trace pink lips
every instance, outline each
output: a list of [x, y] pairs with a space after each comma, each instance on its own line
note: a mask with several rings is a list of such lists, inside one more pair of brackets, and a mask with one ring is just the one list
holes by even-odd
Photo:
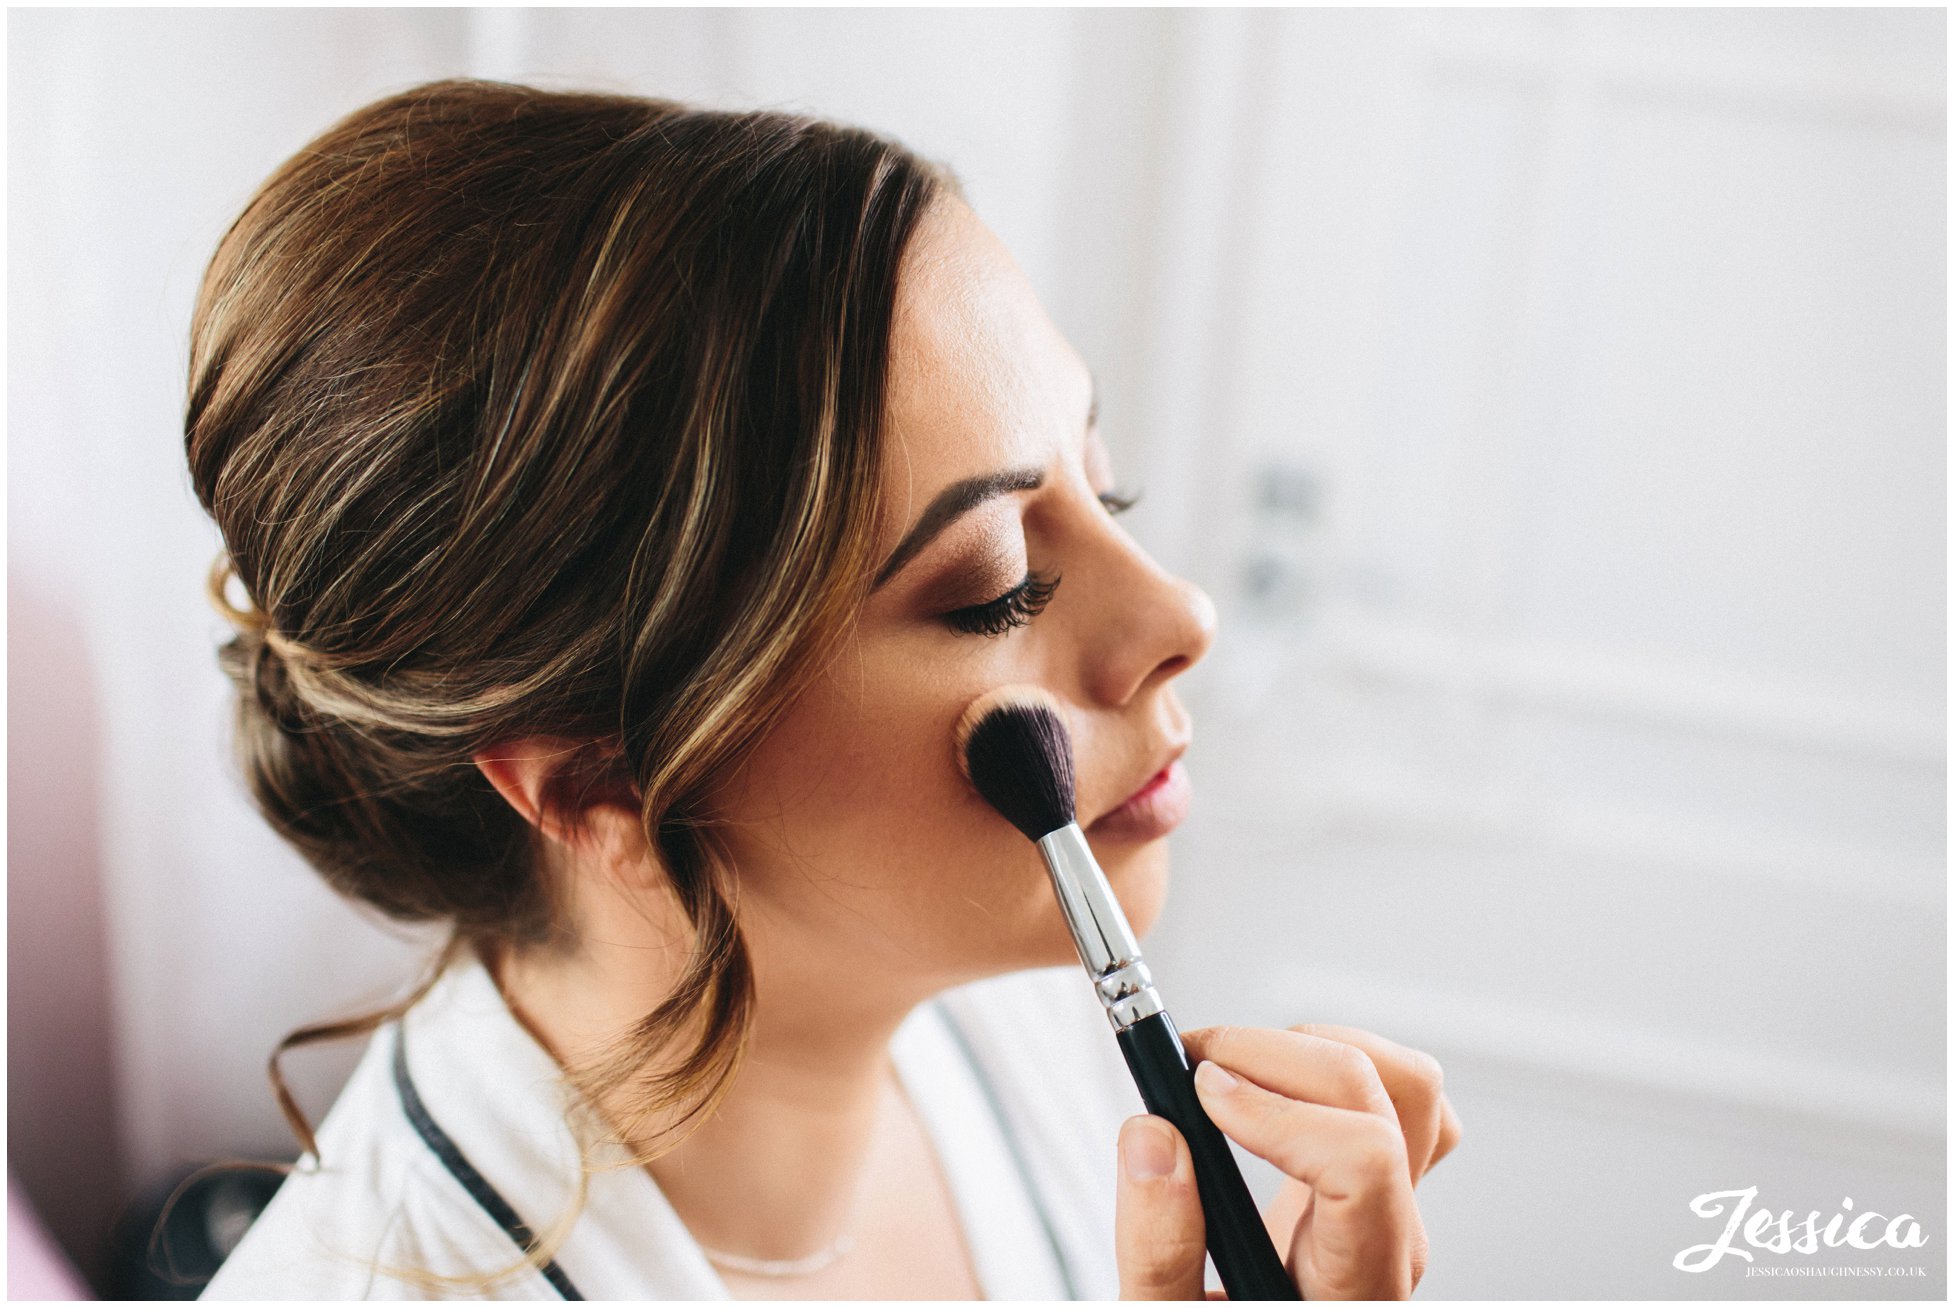
[[1171, 832], [1185, 818], [1191, 799], [1191, 784], [1184, 765], [1177, 759], [1160, 771], [1116, 809], [1097, 819], [1087, 829], [1093, 836], [1107, 839], [1145, 841], [1159, 838]]

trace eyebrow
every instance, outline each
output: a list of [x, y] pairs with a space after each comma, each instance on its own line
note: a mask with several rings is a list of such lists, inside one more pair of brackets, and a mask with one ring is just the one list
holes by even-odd
[[[882, 587], [956, 519], [973, 508], [1001, 495], [1040, 487], [1045, 479], [1043, 469], [1027, 467], [977, 475], [951, 483], [935, 496], [912, 527], [897, 545], [875, 578], [871, 590]], [[1092, 378], [1092, 397], [1086, 425], [1089, 430], [1096, 422], [1099, 411], [1098, 385], [1095, 374]]]

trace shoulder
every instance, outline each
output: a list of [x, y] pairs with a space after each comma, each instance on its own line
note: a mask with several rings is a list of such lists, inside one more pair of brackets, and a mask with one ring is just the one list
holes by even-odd
[[479, 1278], [514, 1264], [518, 1251], [422, 1144], [401, 1108], [391, 1076], [393, 1025], [379, 1030], [318, 1131], [319, 1156], [307, 1155], [286, 1179], [201, 1295], [208, 1300], [347, 1300], [536, 1297], [535, 1287], [549, 1288], [530, 1272], [482, 1290], [442, 1282], [447, 1278]]
[[1028, 1112], [1058, 1128], [1114, 1138], [1123, 1119], [1145, 1111], [1124, 1064], [1112, 1027], [1081, 970], [1068, 966], [1018, 972], [959, 987], [942, 995], [943, 1006], [981, 1067]]
[[1051, 1234], [1071, 1270], [1076, 1298], [1114, 1298], [1119, 1287], [1112, 1259], [1117, 1137], [1124, 1120], [1145, 1110], [1123, 1061], [1113, 1029], [1079, 968], [1061, 967], [1016, 973], [960, 987], [940, 996], [942, 1013], [1015, 1138], [1020, 1163], [1038, 1191]]

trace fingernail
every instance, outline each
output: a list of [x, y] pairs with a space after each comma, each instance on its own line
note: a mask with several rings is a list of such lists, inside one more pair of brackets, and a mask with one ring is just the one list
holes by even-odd
[[1198, 1088], [1214, 1094], [1226, 1094], [1237, 1088], [1240, 1084], [1237, 1078], [1216, 1063], [1204, 1060], [1198, 1064], [1195, 1070], [1195, 1078]]
[[1122, 1130], [1119, 1143], [1122, 1162], [1129, 1177], [1138, 1180], [1150, 1180], [1168, 1176], [1174, 1171], [1175, 1155], [1173, 1144], [1162, 1123], [1148, 1117], [1139, 1117], [1130, 1120]]

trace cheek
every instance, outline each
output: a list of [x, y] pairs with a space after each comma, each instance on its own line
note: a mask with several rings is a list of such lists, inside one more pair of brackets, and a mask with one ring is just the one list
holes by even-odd
[[[947, 981], [1021, 967], [1077, 961], [1042, 860], [1034, 846], [989, 807], [963, 777], [954, 755], [953, 730], [967, 703], [997, 682], [997, 670], [964, 681], [913, 656], [875, 662], [854, 655], [836, 661], [836, 674], [811, 688], [776, 729], [756, 747], [718, 807], [742, 885], [742, 898], [767, 915], [767, 937], [832, 958], [840, 954], [906, 971], [940, 970]], [[1137, 934], [1150, 930], [1165, 903], [1168, 862], [1166, 840], [1101, 844], [1094, 848]]]
[[764, 901], [772, 920], [848, 947], [931, 952], [968, 962], [983, 954], [1013, 963], [1056, 912], [1037, 851], [975, 794], [956, 764], [952, 732], [964, 708], [987, 684], [962, 685], [941, 671], [925, 671], [913, 659], [879, 667], [857, 657], [842, 657], [835, 675], [810, 689], [778, 727], [756, 747], [716, 807], [738, 866], [743, 892]]

